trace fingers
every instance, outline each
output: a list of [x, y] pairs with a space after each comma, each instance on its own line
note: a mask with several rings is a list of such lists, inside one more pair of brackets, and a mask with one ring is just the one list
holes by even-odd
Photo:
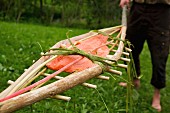
[[119, 6], [123, 8], [124, 6], [129, 4], [129, 0], [121, 0]]

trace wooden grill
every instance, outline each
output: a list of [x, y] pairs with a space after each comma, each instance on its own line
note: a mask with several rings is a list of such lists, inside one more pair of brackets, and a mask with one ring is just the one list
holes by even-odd
[[[10, 86], [0, 93], [0, 112], [3, 113], [7, 113], [15, 111], [24, 107], [32, 104], [46, 98], [55, 98], [64, 100], [68, 101], [72, 98], [66, 96], [58, 95], [78, 85], [82, 85], [86, 87], [93, 88], [97, 88], [97, 86], [93, 84], [87, 83], [85, 82], [88, 80], [94, 78], [96, 78], [104, 80], [109, 80], [109, 76], [102, 76], [103, 68], [101, 65], [96, 65], [92, 67], [79, 72], [70, 73], [69, 75], [65, 77], [59, 76], [52, 77], [58, 81], [51, 83], [47, 85], [41, 86], [45, 83], [39, 85], [35, 88], [30, 91], [26, 91], [22, 93], [24, 94], [18, 95], [14, 95], [10, 98], [9, 99], [5, 99], [5, 98], [26, 87], [33, 81], [40, 76], [50, 76], [51, 74], [46, 72], [47, 69], [46, 64], [51, 61], [57, 57], [57, 55], [51, 55], [49, 56], [43, 56], [27, 69], [25, 71], [16, 81], [12, 81], [10, 80], [7, 82], [11, 85]], [[131, 53], [131, 49], [127, 47], [125, 47], [126, 25], [126, 18], [125, 20], [126, 13], [125, 9], [123, 10], [122, 25], [120, 26], [112, 27], [98, 30], [98, 32], [91, 31], [85, 34], [84, 34], [70, 38], [71, 41], [75, 43], [78, 42], [86, 40], [101, 33], [103, 33], [108, 36], [113, 35], [118, 39], [116, 39], [108, 40], [108, 46], [110, 50], [110, 54], [106, 56], [106, 58], [114, 60], [116, 62], [115, 67], [123, 68], [127, 69], [128, 67], [129, 62], [131, 62], [130, 53]], [[114, 69], [114, 67], [107, 66], [107, 69], [104, 71], [107, 71], [113, 74], [122, 75], [122, 72], [118, 70]], [[59, 48], [62, 46], [69, 44], [69, 43], [68, 39], [61, 41], [57, 43], [52, 47], [50, 48]], [[127, 62], [124, 64], [120, 64], [119, 61]]]

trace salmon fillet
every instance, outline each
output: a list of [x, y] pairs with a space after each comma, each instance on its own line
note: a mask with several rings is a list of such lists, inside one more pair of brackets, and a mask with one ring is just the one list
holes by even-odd
[[[104, 57], [109, 54], [109, 48], [105, 45], [107, 42], [108, 37], [106, 36], [104, 36], [100, 34], [99, 35], [91, 37], [91, 38], [85, 40], [80, 42], [77, 45], [76, 43], [76, 47], [90, 54], [96, 55], [99, 56]], [[64, 55], [59, 55], [59, 56], [50, 62], [45, 65], [50, 69], [54, 70], [58, 70], [60, 69], [71, 62], [72, 62], [77, 59], [81, 57], [80, 55], [70, 55], [62, 56]], [[90, 60], [87, 58], [85, 57], [79, 61], [71, 66], [67, 69], [66, 68], [65, 72], [70, 72], [81, 71], [88, 68], [95, 66], [97, 64], [95, 64]]]

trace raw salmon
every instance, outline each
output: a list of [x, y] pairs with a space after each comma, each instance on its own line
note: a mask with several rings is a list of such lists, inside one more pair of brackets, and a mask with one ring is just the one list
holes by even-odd
[[[109, 49], [106, 45], [108, 37], [106, 36], [104, 36], [100, 34], [96, 36], [94, 36], [92, 37], [83, 41], [79, 42], [76, 46], [78, 48], [81, 50], [82, 50], [90, 54], [97, 55], [103, 57], [104, 57], [109, 54]], [[45, 65], [50, 69], [54, 70], [58, 70], [60, 69], [71, 62], [72, 62], [77, 59], [81, 57], [80, 55], [66, 55], [68, 56], [59, 55], [59, 56], [50, 62]], [[87, 58], [85, 57], [64, 71], [68, 72], [81, 71], [88, 68], [95, 66], [97, 64], [95, 64], [90, 60]]]

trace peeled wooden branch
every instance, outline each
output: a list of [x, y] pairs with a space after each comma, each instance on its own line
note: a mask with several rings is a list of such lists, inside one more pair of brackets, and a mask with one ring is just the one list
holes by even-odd
[[[56, 77], [52, 77], [55, 78], [57, 80], [59, 80], [65, 77], [58, 76], [54, 76]], [[51, 74], [44, 73], [41, 75], [48, 76]]]
[[120, 71], [115, 70], [111, 69], [108, 69], [107, 71], [114, 74], [121, 75], [122, 75], [122, 72]]
[[104, 76], [100, 75], [96, 77], [96, 78], [104, 80], [108, 80], [111, 79], [107, 76]]
[[[129, 53], [127, 52], [122, 52], [123, 55], [129, 56]], [[116, 52], [116, 50], [111, 50], [112, 52]]]
[[52, 98], [54, 98], [66, 101], [70, 101], [71, 97], [59, 95], [56, 95]]
[[130, 59], [126, 58], [120, 57], [120, 60], [127, 61], [125, 62], [130, 62]]
[[77, 73], [74, 73], [62, 79], [48, 85], [24, 94], [18, 96], [8, 100], [0, 103], [0, 113], [8, 113], [13, 112], [19, 109], [32, 104], [46, 98], [56, 96], [54, 95], [59, 94], [65, 91], [70, 89], [75, 86], [79, 84], [81, 84], [87, 80], [88, 80], [95, 77], [96, 76], [100, 75], [102, 73], [102, 69], [98, 64], [97, 66], [87, 69]]
[[125, 50], [129, 52], [131, 52], [133, 51], [129, 48], [125, 47]]
[[11, 85], [12, 84], [15, 82], [11, 80], [7, 80], [9, 81], [7, 83]]
[[124, 68], [128, 68], [128, 66], [124, 64], [117, 64], [118, 67]]

